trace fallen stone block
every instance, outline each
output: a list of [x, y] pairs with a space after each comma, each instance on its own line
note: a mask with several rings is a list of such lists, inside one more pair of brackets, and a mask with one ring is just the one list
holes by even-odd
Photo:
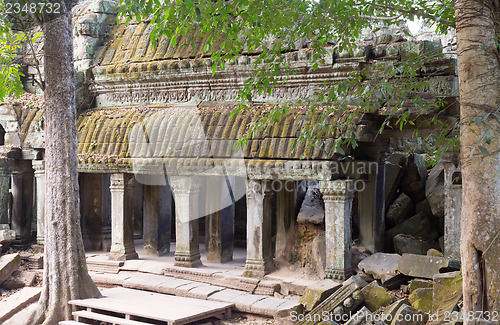
[[0, 224], [0, 230], [10, 230], [10, 228], [9, 224]]
[[432, 300], [433, 300], [432, 311], [433, 318], [437, 318], [438, 322], [444, 320], [445, 314], [453, 311], [458, 302], [462, 296], [462, 288], [463, 278], [460, 271], [438, 274], [433, 277]]
[[391, 205], [388, 210], [386, 214], [386, 223], [388, 228], [393, 227], [399, 224], [413, 215], [415, 211], [415, 207], [410, 197], [405, 194], [401, 194]]
[[426, 183], [425, 192], [427, 200], [430, 206], [432, 212], [434, 216], [441, 217], [445, 216], [444, 215], [444, 168], [442, 164], [436, 164], [429, 173], [428, 178]]
[[21, 288], [26, 286], [27, 287], [33, 286], [35, 282], [36, 278], [36, 274], [35, 272], [15, 271], [12, 275], [11, 277], [10, 277], [1, 284], [1, 287], [9, 290]]
[[[337, 321], [338, 318], [343, 322], [345, 322], [350, 318], [344, 319], [363, 302], [364, 298], [361, 289], [368, 284], [360, 277], [356, 275], [343, 282], [342, 287], [338, 289], [329, 297], [313, 309], [310, 313], [306, 314], [304, 320], [296, 322], [299, 324], [311, 324], [307, 319], [323, 319], [322, 317], [326, 314], [331, 316], [332, 320]], [[316, 324], [319, 322], [313, 322], [312, 324]]]
[[428, 280], [416, 279], [414, 279], [410, 281], [409, 286], [409, 292], [410, 294], [414, 292], [416, 290], [422, 288], [432, 288], [433, 286], [433, 282]]
[[457, 261], [448, 259], [444, 257], [429, 256], [410, 254], [403, 254], [403, 255], [399, 264], [398, 269], [401, 273], [408, 276], [421, 278], [432, 279], [434, 275], [441, 273], [447, 272], [453, 270], [460, 270], [460, 263]]
[[304, 305], [306, 312], [311, 310], [337, 290], [342, 285], [332, 280], [327, 279], [322, 281], [317, 282], [307, 287], [304, 293], [301, 297], [299, 302]]
[[429, 249], [426, 253], [427, 256], [435, 256], [444, 257], [444, 254], [440, 251], [436, 249], [430, 248], [432, 249]]
[[401, 260], [401, 256], [398, 254], [376, 253], [366, 258], [357, 265], [362, 270], [367, 274], [372, 275], [375, 279], [379, 279], [383, 283], [394, 277], [398, 275], [398, 266]]
[[397, 195], [397, 191], [399, 187], [402, 176], [402, 168], [399, 164], [395, 164], [388, 161], [386, 165], [385, 194], [385, 199], [386, 205], [393, 201], [394, 197]]
[[8, 245], [15, 240], [16, 235], [14, 230], [6, 229], [2, 229], [4, 230], [0, 230], [0, 244], [6, 246]]
[[434, 228], [430, 222], [427, 216], [422, 212], [419, 213], [404, 221], [400, 224], [386, 231], [385, 235], [387, 248], [393, 248], [393, 239], [396, 235], [401, 234], [406, 234], [422, 238], [428, 240], [434, 240], [438, 238], [439, 234]]
[[385, 309], [381, 315], [385, 324], [391, 324], [391, 323], [395, 316], [398, 310], [404, 305], [409, 305], [410, 303], [407, 298], [403, 298], [403, 299], [398, 300], [385, 308]]
[[392, 321], [391, 325], [425, 325], [428, 320], [429, 315], [413, 307], [406, 305], [402, 305], [398, 310], [395, 315]]
[[412, 307], [416, 308], [429, 314], [432, 312], [433, 300], [433, 288], [420, 288], [413, 291], [408, 298]]
[[307, 223], [320, 224], [324, 222], [325, 213], [323, 200], [320, 192], [318, 188], [312, 187], [308, 187], [305, 197], [300, 210], [297, 217], [297, 222], [301, 224]]
[[381, 315], [372, 314], [368, 308], [364, 307], [363, 306], [356, 314], [352, 316], [350, 320], [346, 323], [343, 325], [377, 325], [384, 324], [380, 316]]
[[18, 269], [21, 263], [21, 258], [19, 254], [15, 253], [16, 254], [11, 254], [5, 255], [0, 257], [0, 284], [2, 283], [10, 277], [12, 273]]
[[377, 281], [373, 281], [368, 285], [361, 289], [361, 291], [364, 297], [364, 304], [370, 311], [374, 312], [378, 310], [379, 308], [384, 307], [390, 304], [392, 300], [392, 296], [382, 287], [377, 284]]
[[433, 249], [439, 248], [439, 246], [436, 242], [414, 237], [410, 235], [404, 234], [397, 234], [393, 239], [393, 243], [396, 253], [401, 255], [406, 253], [411, 254], [426, 255], [428, 250]]

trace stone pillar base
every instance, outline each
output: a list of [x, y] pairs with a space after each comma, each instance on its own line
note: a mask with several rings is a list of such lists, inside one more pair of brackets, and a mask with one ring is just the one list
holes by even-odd
[[200, 258], [200, 254], [197, 250], [197, 252], [180, 252], [176, 251], [174, 255], [175, 261], [174, 266], [183, 267], [187, 267], [191, 268], [201, 266], [202, 264]]
[[110, 260], [124, 261], [127, 260], [138, 259], [138, 255], [135, 251], [135, 247], [125, 247], [117, 248], [116, 245], [113, 245], [110, 252], [108, 256]]
[[274, 266], [273, 259], [261, 260], [247, 259], [246, 261], [245, 270], [243, 274], [244, 277], [255, 278], [259, 278], [263, 277], [268, 273], [271, 271]]
[[353, 273], [352, 269], [348, 269], [338, 268], [327, 266], [325, 269], [325, 278], [328, 279], [339, 280], [343, 280], [341, 281], [348, 279]]

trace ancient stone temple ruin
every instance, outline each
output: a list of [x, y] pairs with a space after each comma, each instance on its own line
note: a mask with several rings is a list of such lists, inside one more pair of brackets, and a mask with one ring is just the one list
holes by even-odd
[[[408, 53], [422, 54], [437, 47], [429, 41], [410, 42], [384, 37], [349, 54], [327, 49], [330, 54], [315, 71], [311, 65], [311, 52], [305, 41], [287, 54], [292, 71], [285, 83], [278, 85], [272, 95], [255, 97], [250, 110], [232, 115], [238, 90], [254, 68], [252, 55], [242, 54], [235, 63], [212, 76], [212, 62], [209, 56], [200, 54], [203, 43], [201, 39], [198, 48], [174, 46], [164, 37], [160, 37], [157, 48], [150, 41], [151, 24], [147, 23], [116, 24], [116, 9], [110, 1], [92, 1], [78, 4], [74, 9], [75, 65], [77, 72], [79, 111], [78, 123], [81, 223], [86, 249], [108, 251], [110, 260], [138, 259], [133, 238], [142, 237], [145, 251], [156, 255], [175, 254], [175, 265], [192, 268], [201, 265], [200, 244], [205, 243], [207, 261], [222, 263], [232, 260], [234, 244], [246, 247], [245, 277], [261, 277], [273, 267], [273, 258], [292, 239], [297, 223], [296, 218], [309, 185], [316, 184], [324, 203], [325, 262], [324, 275], [328, 278], [344, 279], [351, 274], [351, 249], [354, 227], [357, 243], [373, 253], [386, 249], [386, 210], [393, 201], [394, 167], [388, 159], [392, 137], [410, 137], [412, 130], [378, 132], [382, 118], [375, 113], [365, 114], [355, 121], [359, 136], [359, 148], [347, 150], [348, 158], [332, 153], [336, 138], [324, 138], [324, 147], [310, 148], [298, 139], [300, 131], [315, 122], [300, 108], [294, 108], [277, 123], [273, 122], [260, 132], [253, 135], [244, 147], [237, 146], [237, 142], [259, 115], [275, 105], [307, 98], [326, 81], [342, 80], [376, 62], [398, 62]], [[33, 96], [27, 95], [20, 100], [1, 104], [0, 109], [0, 223], [9, 224], [17, 235], [13, 245], [21, 247], [34, 242], [44, 244], [44, 111]], [[420, 76], [428, 83], [428, 98], [444, 98], [454, 104], [457, 93], [454, 59], [438, 55]], [[456, 257], [456, 218], [460, 216], [455, 204], [445, 207], [444, 226], [445, 253]], [[444, 167], [445, 194], [460, 201], [458, 185], [449, 186], [458, 167], [451, 159]], [[37, 92], [32, 79], [35, 73], [32, 57], [25, 56], [25, 85], [28, 92]], [[440, 115], [452, 120], [457, 114], [456, 104]], [[175, 251], [170, 251], [171, 242], [175, 242]]]

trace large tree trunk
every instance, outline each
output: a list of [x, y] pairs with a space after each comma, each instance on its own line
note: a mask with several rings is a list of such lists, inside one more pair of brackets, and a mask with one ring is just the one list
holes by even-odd
[[43, 285], [36, 323], [40, 323], [53, 325], [64, 319], [69, 319], [72, 311], [67, 302], [72, 299], [101, 296], [99, 291], [88, 273], [80, 228], [79, 197], [77, 162], [77, 141], [73, 47], [71, 1], [63, 0], [61, 4], [61, 14], [46, 21], [44, 25], [45, 101], [46, 106], [45, 117], [46, 146], [45, 155], [46, 176], [45, 229], [45, 247]]
[[[500, 34], [500, 4], [498, 0], [457, 0], [455, 4], [458, 53], [458, 73], [460, 85], [461, 125], [462, 130], [461, 141], [462, 180], [463, 189], [461, 254], [464, 279], [464, 307], [465, 313], [476, 311], [500, 311], [500, 175], [496, 175], [500, 169], [500, 142], [498, 134], [500, 124], [498, 118], [489, 116], [487, 120], [490, 124], [476, 123], [469, 125], [470, 121], [483, 117], [483, 114], [496, 112], [500, 105], [500, 50], [495, 40]], [[493, 137], [490, 144], [482, 144], [492, 156], [482, 154], [478, 148], [481, 136], [488, 129], [495, 129], [490, 131]], [[485, 314], [486, 320], [493, 320]]]

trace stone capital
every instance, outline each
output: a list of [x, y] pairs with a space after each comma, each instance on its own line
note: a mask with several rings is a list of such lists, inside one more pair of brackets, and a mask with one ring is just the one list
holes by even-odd
[[353, 197], [354, 189], [354, 180], [337, 180], [333, 181], [319, 181], [319, 188], [323, 196], [323, 201], [343, 201], [351, 199]]
[[246, 186], [246, 193], [247, 199], [252, 199], [256, 197], [257, 195], [260, 196], [266, 196], [271, 195], [273, 194], [272, 187], [271, 188], [272, 181], [270, 180], [263, 180], [247, 179]]
[[199, 179], [195, 176], [173, 176], [169, 178], [169, 183], [174, 195], [183, 195], [198, 194], [200, 190], [200, 186]]
[[46, 173], [45, 172], [45, 164], [44, 160], [33, 160], [32, 162], [32, 166], [35, 172], [35, 176]]

